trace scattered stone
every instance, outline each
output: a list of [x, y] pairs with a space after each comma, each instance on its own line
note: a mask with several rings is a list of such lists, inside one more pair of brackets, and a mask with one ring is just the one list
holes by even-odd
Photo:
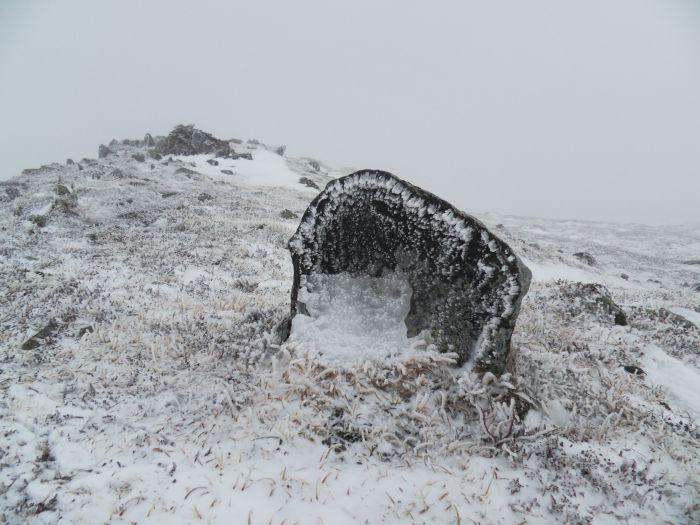
[[15, 187], [11, 186], [5, 188], [5, 190], [7, 197], [6, 201], [12, 201], [17, 198], [20, 194], [19, 190]]
[[184, 174], [187, 178], [195, 180], [200, 180], [202, 176], [199, 172], [183, 167], [181, 167], [175, 170], [176, 175], [177, 174]]
[[586, 313], [594, 315], [597, 319], [608, 319], [616, 325], [625, 326], [628, 324], [627, 316], [619, 305], [614, 302], [608, 289], [603, 284], [591, 283], [572, 282], [559, 280], [555, 282], [560, 288], [560, 294], [565, 299], [564, 303], [567, 304], [568, 314], [571, 318], [576, 317], [582, 313]]
[[228, 156], [230, 159], [235, 160], [242, 159], [249, 160], [253, 160], [253, 157], [251, 153], [238, 153], [231, 151], [231, 152]]
[[596, 266], [597, 262], [596, 260], [590, 253], [586, 252], [578, 252], [573, 254], [573, 256], [577, 258], [586, 264], [590, 266]]
[[320, 189], [318, 185], [313, 181], [310, 179], [306, 177], [301, 177], [298, 182], [308, 187], [310, 187], [318, 190]]
[[202, 193], [198, 196], [198, 200], [202, 202], [210, 200], [214, 199], [213, 198], [210, 194], [206, 193]]
[[641, 375], [639, 376], [645, 375], [645, 372], [639, 367], [635, 365], [626, 365], [622, 368], [627, 372], [634, 375]]
[[429, 330], [436, 346], [440, 351], [457, 353], [459, 365], [472, 362], [475, 371], [502, 374], [506, 369], [511, 337], [522, 299], [529, 287], [532, 274], [506, 243], [493, 235], [482, 223], [435, 196], [386, 172], [365, 170], [331, 181], [309, 206], [289, 244], [294, 270], [291, 304], [291, 316], [304, 314], [306, 306], [298, 300], [302, 278], [318, 274], [350, 273], [356, 275], [380, 276], [386, 271], [401, 271], [410, 283], [412, 291], [411, 308], [405, 319], [408, 336], [412, 337], [424, 330]]
[[45, 227], [47, 223], [47, 219], [48, 219], [46, 215], [32, 215], [34, 216], [30, 216], [29, 220], [36, 225], [41, 228], [41, 227]]
[[207, 159], [207, 163], [213, 166], [218, 166], [219, 164], [219, 162], [217, 160], [213, 159]]
[[143, 142], [146, 147], [153, 147], [155, 146], [155, 142], [151, 134], [147, 133], [145, 134]]
[[295, 213], [288, 209], [284, 209], [280, 214], [281, 218], [286, 219], [297, 219], [299, 216]]
[[87, 326], [81, 327], [76, 335], [77, 340], [78, 339], [82, 339], [82, 337], [86, 334], [88, 334], [94, 332], [94, 327], [90, 325]]
[[222, 169], [221, 172], [222, 173], [229, 175], [234, 175], [234, 172], [232, 170], [226, 169]]
[[98, 150], [98, 158], [105, 158], [112, 153], [112, 150], [108, 147], [102, 144], [100, 144]]
[[664, 308], [659, 308], [659, 318], [676, 327], [678, 327], [684, 330], [693, 331], [698, 331], [699, 329], [696, 325], [684, 317], [678, 314], [672, 312]]
[[138, 162], [145, 162], [145, 157], [143, 153], [137, 152], [139, 153], [133, 153], [131, 157]]
[[115, 168], [111, 171], [110, 176], [116, 179], [120, 179], [124, 178], [124, 175], [122, 171], [118, 168]]
[[61, 326], [56, 319], [52, 319], [49, 323], [21, 345], [22, 350], [30, 350], [35, 349], [42, 345], [46, 340], [56, 335], [61, 328]]
[[279, 155], [280, 156], [284, 156], [286, 150], [286, 146], [284, 145], [282, 145], [275, 149], [275, 153]]
[[629, 280], [629, 275], [625, 273], [621, 273], [620, 276], [621, 278], [625, 280]]
[[192, 125], [177, 125], [165, 139], [156, 146], [158, 153], [165, 155], [189, 155], [219, 153], [223, 152], [227, 155], [230, 150], [230, 147], [227, 142], [213, 137], [212, 135], [197, 129]]

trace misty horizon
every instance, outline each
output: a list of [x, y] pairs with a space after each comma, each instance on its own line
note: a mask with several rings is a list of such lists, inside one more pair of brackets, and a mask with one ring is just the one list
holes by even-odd
[[700, 37], [700, 6], [691, 2], [589, 2], [584, 5], [564, 5], [554, 2], [508, 3], [506, 7], [468, 3], [451, 5], [358, 3], [340, 8], [313, 1], [289, 5], [202, 2], [196, 4], [74, 1], [57, 4], [8, 1], [0, 5], [0, 68], [5, 79], [0, 88], [0, 112], [3, 116], [0, 181], [18, 176], [22, 169], [73, 158], [96, 157], [98, 145], [114, 139], [142, 138], [144, 134], [167, 135], [176, 124], [191, 124], [220, 138], [257, 139], [267, 144], [286, 145], [288, 156], [310, 156], [336, 168], [379, 169], [388, 171], [430, 191], [468, 213], [493, 213], [554, 219], [653, 224], [700, 223]]

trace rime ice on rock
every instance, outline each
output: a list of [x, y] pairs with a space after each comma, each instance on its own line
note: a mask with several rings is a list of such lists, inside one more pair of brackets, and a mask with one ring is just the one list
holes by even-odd
[[303, 276], [346, 273], [361, 275], [379, 276], [398, 269], [406, 275], [413, 290], [409, 312], [405, 319], [409, 338], [428, 328], [440, 350], [458, 353], [461, 364], [470, 363], [475, 370], [501, 373], [505, 370], [511, 336], [522, 299], [529, 287], [531, 273], [504, 242], [496, 237], [480, 222], [433, 195], [386, 172], [365, 170], [331, 181], [308, 207], [296, 232], [289, 242], [294, 268], [294, 280], [291, 299], [293, 315], [306, 313], [305, 305], [299, 300]]

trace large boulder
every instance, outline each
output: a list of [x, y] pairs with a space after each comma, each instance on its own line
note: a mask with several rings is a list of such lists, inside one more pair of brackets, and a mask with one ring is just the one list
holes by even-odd
[[475, 371], [501, 373], [505, 370], [511, 336], [522, 299], [529, 287], [531, 273], [506, 244], [494, 235], [478, 220], [458, 210], [445, 201], [386, 172], [365, 170], [331, 181], [309, 206], [289, 244], [294, 270], [294, 279], [291, 300], [292, 316], [306, 313], [305, 305], [300, 301], [300, 288], [312, 276], [320, 274], [333, 275], [343, 273], [379, 277], [388, 272], [400, 271], [411, 284], [410, 309], [405, 319], [408, 335], [413, 336], [428, 329], [439, 350], [458, 353], [460, 364], [469, 363]]

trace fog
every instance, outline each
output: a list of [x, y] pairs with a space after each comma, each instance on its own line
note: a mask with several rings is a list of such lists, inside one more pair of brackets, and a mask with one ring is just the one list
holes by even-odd
[[98, 145], [114, 138], [142, 138], [145, 132], [164, 135], [177, 123], [191, 123], [222, 138], [256, 138], [268, 144], [286, 144], [288, 155], [316, 157], [332, 166], [384, 169], [430, 190], [468, 212], [641, 223], [700, 223], [700, 2], [667, 0], [458, 2], [358, 1], [343, 4], [324, 1], [269, 2], [79, 1], [45, 2], [2, 0], [0, 8], [0, 180], [16, 176], [24, 168], [72, 158], [96, 157]]

